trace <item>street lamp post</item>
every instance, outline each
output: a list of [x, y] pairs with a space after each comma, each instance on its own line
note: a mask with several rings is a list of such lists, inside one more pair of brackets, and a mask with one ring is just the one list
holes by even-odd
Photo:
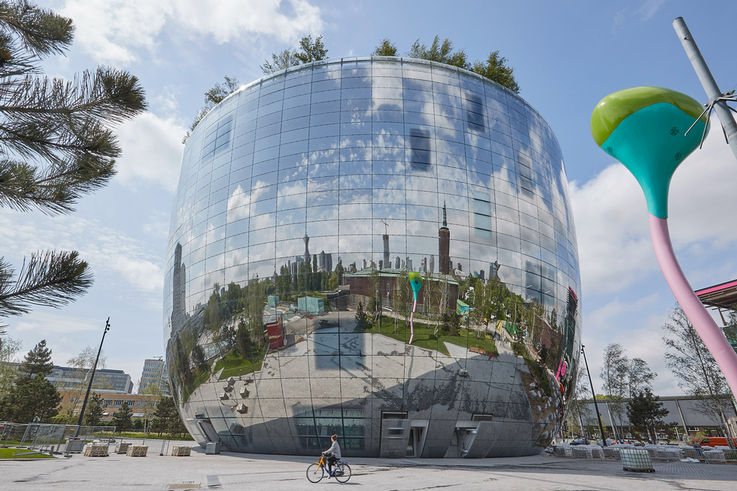
[[80, 430], [83, 420], [83, 418], [91, 389], [93, 382], [97, 364], [100, 356], [106, 333], [109, 331], [110, 327], [109, 320], [108, 316], [105, 326], [100, 345], [98, 351], [96, 359], [92, 369], [88, 386], [81, 410], [78, 421], [74, 436], [75, 440], [79, 435]]
[[592, 392], [593, 400], [600, 430], [602, 438], [602, 445], [606, 448], [606, 439], [601, 418], [598, 408], [598, 405], [596, 400], [595, 391], [591, 377], [583, 344], [581, 346], [581, 353], [583, 354], [588, 377], [590, 384]]

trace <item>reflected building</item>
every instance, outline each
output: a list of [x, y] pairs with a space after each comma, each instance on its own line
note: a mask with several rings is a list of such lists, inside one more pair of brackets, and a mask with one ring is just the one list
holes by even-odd
[[[346, 456], [423, 457], [472, 457], [525, 455], [540, 452], [557, 433], [576, 381], [581, 323], [577, 247], [560, 147], [545, 120], [519, 96], [471, 72], [437, 63], [402, 58], [372, 57], [333, 60], [294, 67], [252, 82], [226, 98], [202, 119], [187, 141], [171, 225], [164, 301], [167, 362], [174, 398], [190, 433], [200, 443], [218, 441], [233, 451], [315, 455], [336, 432]], [[413, 343], [408, 345], [413, 298], [408, 273], [419, 272], [423, 283], [417, 299]]]

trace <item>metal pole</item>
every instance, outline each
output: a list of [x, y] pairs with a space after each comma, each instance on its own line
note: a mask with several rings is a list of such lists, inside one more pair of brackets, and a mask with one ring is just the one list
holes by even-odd
[[[722, 95], [722, 94], [705, 61], [686, 24], [682, 17], [677, 17], [673, 22], [673, 26], [690, 61], [694, 70], [702, 85], [709, 100], [713, 101]], [[724, 129], [728, 143], [736, 159], [737, 157], [737, 124], [733, 118], [729, 108], [725, 101], [719, 101], [713, 106]]]
[[86, 407], [93, 382], [97, 364], [99, 360], [100, 355], [106, 333], [109, 331], [110, 327], [109, 320], [108, 316], [105, 326], [101, 341], [95, 362], [93, 366], [88, 386], [81, 410], [78, 421], [74, 436], [75, 440], [79, 435], [80, 430], [83, 420], [83, 418]]
[[602, 422], [598, 408], [597, 399], [596, 401], [595, 391], [591, 377], [584, 348], [584, 345], [581, 345], [581, 353], [583, 354], [586, 368], [592, 392], [593, 400], [602, 438], [602, 446], [606, 448], [606, 439], [604, 431]]

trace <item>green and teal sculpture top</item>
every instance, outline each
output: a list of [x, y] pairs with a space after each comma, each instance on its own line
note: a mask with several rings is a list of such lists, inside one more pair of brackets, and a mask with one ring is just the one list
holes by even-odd
[[[638, 181], [646, 197], [648, 211], [656, 217], [667, 218], [668, 201], [667, 196], [672, 175], [680, 163], [699, 145], [707, 117], [702, 115], [703, 107], [699, 102], [686, 95], [666, 88], [644, 86], [631, 88], [612, 93], [601, 100], [594, 109], [591, 119], [591, 130], [595, 141], [602, 149], [625, 165]], [[684, 135], [697, 118], [699, 119], [689, 133]]]
[[[699, 145], [701, 134], [705, 131], [706, 119], [699, 103], [686, 95], [668, 89], [653, 87], [635, 87], [610, 94], [600, 101], [592, 114], [591, 123], [592, 134], [597, 144], [627, 167], [642, 187], [648, 205], [650, 231], [656, 258], [676, 299], [722, 371], [734, 395], [737, 396], [737, 355], [715, 322], [694, 293], [678, 263], [673, 250], [667, 225], [668, 191], [672, 175], [680, 163]], [[692, 125], [692, 131], [685, 135], [686, 130]]]

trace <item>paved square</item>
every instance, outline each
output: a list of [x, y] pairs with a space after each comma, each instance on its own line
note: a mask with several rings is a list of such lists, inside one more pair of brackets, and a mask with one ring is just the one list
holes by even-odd
[[[365, 489], [437, 489], [557, 490], [588, 489], [605, 490], [638, 489], [658, 490], [679, 489], [733, 490], [737, 479], [737, 465], [684, 463], [680, 462], [654, 463], [655, 473], [635, 473], [622, 471], [622, 462], [563, 458], [547, 455], [528, 457], [485, 459], [348, 459], [354, 474], [346, 486], [359, 486]], [[159, 490], [205, 489], [220, 490], [266, 489], [334, 489], [342, 485], [331, 479], [313, 485], [306, 480], [305, 471], [309, 463], [315, 460], [308, 457], [226, 453], [218, 455], [207, 455], [196, 445], [189, 457], [159, 456], [161, 442], [152, 441], [146, 458], [135, 458], [113, 453], [108, 457], [93, 458], [76, 455], [71, 457], [33, 461], [0, 461], [0, 472], [3, 490]]]

